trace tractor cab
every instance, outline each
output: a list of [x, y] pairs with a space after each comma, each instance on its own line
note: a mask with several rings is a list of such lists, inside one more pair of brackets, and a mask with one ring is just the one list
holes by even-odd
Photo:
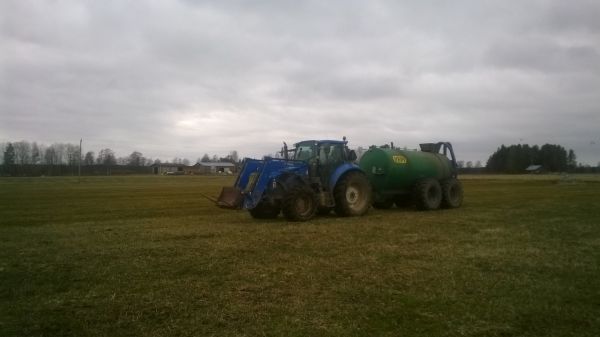
[[292, 152], [292, 160], [302, 161], [308, 164], [309, 170], [309, 176], [313, 182], [318, 183], [325, 187], [329, 185], [330, 179], [337, 168], [344, 163], [350, 163], [357, 159], [355, 152], [347, 147], [347, 141], [331, 140], [309, 140], [300, 142], [295, 144], [295, 148], [286, 152]]

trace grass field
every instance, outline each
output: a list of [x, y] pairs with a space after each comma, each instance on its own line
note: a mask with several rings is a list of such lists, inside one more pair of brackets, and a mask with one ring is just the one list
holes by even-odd
[[408, 209], [372, 210], [367, 216], [355, 218], [321, 217], [307, 223], [288, 223], [281, 219], [257, 222], [247, 212], [220, 210], [199, 194], [217, 195], [221, 186], [233, 183], [229, 177], [86, 177], [78, 184], [76, 178], [0, 178], [0, 336], [600, 336], [600, 182], [593, 177], [578, 179], [482, 176], [464, 178], [465, 202], [461, 209], [425, 212]]

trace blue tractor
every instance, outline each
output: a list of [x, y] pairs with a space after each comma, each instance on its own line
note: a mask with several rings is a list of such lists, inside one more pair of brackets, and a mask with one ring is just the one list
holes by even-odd
[[348, 148], [345, 136], [343, 141], [335, 140], [308, 140], [297, 143], [293, 149], [288, 149], [285, 143], [281, 153], [283, 158], [266, 157], [260, 160], [246, 158], [233, 187], [224, 187], [216, 204], [222, 208], [247, 209], [254, 218], [265, 219], [276, 218], [281, 212], [288, 221], [306, 221], [318, 214], [326, 214], [333, 210], [340, 216], [354, 216], [366, 214], [372, 202], [372, 188], [366, 175], [354, 162], [357, 158], [356, 153]]

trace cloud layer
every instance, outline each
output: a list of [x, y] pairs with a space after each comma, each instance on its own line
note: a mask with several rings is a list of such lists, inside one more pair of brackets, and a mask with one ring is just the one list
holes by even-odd
[[213, 1], [182, 1], [51, 1], [3, 1], [0, 9], [0, 141], [27, 139], [45, 142], [75, 142], [82, 136], [89, 151], [109, 147], [124, 156], [137, 149], [150, 157], [186, 157], [193, 160], [205, 153], [227, 154], [232, 149], [250, 157], [274, 152], [284, 140], [291, 142], [311, 138], [340, 138], [346, 135], [354, 147], [392, 142], [414, 148], [420, 142], [448, 140], [454, 143], [460, 159], [484, 161], [501, 144], [527, 143], [531, 144], [556, 143], [575, 150], [580, 160], [595, 165], [600, 159], [600, 5], [595, 1], [518, 1], [462, 1], [458, 4], [435, 1], [404, 2], [390, 1]]

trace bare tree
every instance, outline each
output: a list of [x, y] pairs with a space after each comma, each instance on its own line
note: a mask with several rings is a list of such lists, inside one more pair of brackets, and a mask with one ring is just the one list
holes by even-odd
[[111, 149], [107, 148], [100, 151], [96, 160], [98, 164], [109, 165], [116, 165], [116, 158], [114, 153]]
[[11, 165], [15, 164], [15, 150], [12, 144], [9, 142], [7, 145], [5, 150], [3, 154], [3, 161], [4, 165]]
[[145, 160], [142, 154], [143, 153], [141, 153], [137, 151], [133, 151], [129, 156], [128, 161], [128, 165], [135, 166], [142, 166], [145, 162]]
[[59, 164], [59, 160], [54, 146], [50, 146], [45, 150], [44, 155], [44, 161], [46, 165], [55, 165]]
[[235, 150], [234, 150], [230, 152], [229, 157], [232, 163], [237, 163], [239, 160], [239, 156], [237, 151]]
[[70, 144], [65, 144], [65, 151], [67, 159], [68, 164], [73, 166], [78, 164], [80, 160], [80, 154], [79, 147], [78, 145]]
[[31, 146], [29, 142], [25, 141], [19, 141], [21, 142], [17, 142], [13, 143], [14, 150], [15, 154], [15, 164], [20, 165], [29, 164], [31, 161]]
[[64, 164], [68, 162], [67, 152], [66, 149], [66, 145], [62, 143], [55, 143], [49, 146], [52, 148], [52, 152], [54, 157], [53, 164], [56, 165], [60, 164]]
[[41, 150], [37, 143], [38, 142], [33, 142], [31, 148], [31, 163], [34, 164], [39, 164], [41, 160]]
[[88, 166], [93, 165], [95, 161], [94, 154], [94, 152], [92, 151], [88, 151], [85, 155], [83, 162], [83, 165]]
[[201, 162], [210, 162], [210, 158], [208, 154], [204, 154], [202, 158], [198, 161]]
[[575, 152], [571, 149], [568, 151], [567, 158], [567, 166], [572, 169], [576, 168], [577, 166], [576, 156]]

